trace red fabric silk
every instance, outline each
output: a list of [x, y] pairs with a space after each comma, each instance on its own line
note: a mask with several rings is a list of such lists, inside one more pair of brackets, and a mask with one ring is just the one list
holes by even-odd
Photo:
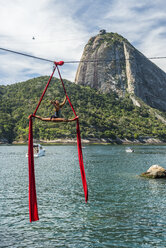
[[82, 180], [85, 198], [86, 203], [88, 200], [88, 189], [86, 179], [85, 171], [84, 167], [82, 151], [81, 138], [80, 133], [79, 120], [74, 109], [70, 100], [67, 94], [59, 69], [57, 65], [62, 65], [64, 61], [60, 61], [55, 63], [55, 67], [51, 76], [44, 90], [37, 106], [33, 114], [34, 115], [29, 116], [29, 135], [28, 152], [28, 156], [29, 176], [29, 212], [30, 222], [39, 220], [38, 214], [37, 201], [36, 189], [35, 180], [34, 160], [33, 147], [33, 122], [32, 118], [36, 113], [44, 96], [55, 71], [56, 67], [57, 68], [62, 85], [64, 89], [65, 94], [72, 109], [75, 116], [75, 118], [74, 118], [77, 122], [77, 141], [78, 155], [80, 167], [81, 176]]
[[81, 175], [84, 192], [85, 198], [86, 203], [88, 200], [88, 189], [87, 185], [85, 172], [83, 160], [82, 150], [81, 139], [80, 132], [79, 123], [79, 119], [77, 119], [77, 143], [78, 153], [80, 168]]
[[37, 201], [36, 189], [35, 180], [34, 160], [33, 147], [33, 123], [32, 118], [36, 113], [44, 96], [55, 71], [56, 67], [55, 65], [55, 68], [54, 68], [51, 76], [50, 77], [44, 90], [37, 106], [33, 114], [34, 115], [29, 116], [29, 134], [28, 153], [28, 157], [29, 175], [29, 214], [30, 222], [39, 220], [38, 214]]
[[65, 94], [72, 109], [75, 116], [76, 117], [77, 116], [75, 111], [69, 98], [66, 91], [63, 80], [62, 79], [58, 66], [57, 65], [57, 70], [62, 84]]
[[39, 220], [38, 214], [37, 203], [36, 188], [35, 183], [35, 179], [34, 162], [33, 145], [33, 129], [32, 120], [32, 116], [30, 116], [29, 121], [29, 140], [28, 151], [28, 155], [29, 173], [29, 214], [30, 222]]
[[57, 61], [54, 62], [55, 65], [60, 65], [61, 67], [64, 63], [64, 61], [55, 62]]
[[[77, 144], [78, 154], [80, 169], [81, 175], [83, 186], [85, 198], [86, 203], [88, 200], [88, 189], [87, 185], [85, 172], [83, 160], [82, 150], [81, 139], [79, 123], [79, 119], [77, 118]], [[76, 118], [77, 116], [75, 111], [69, 98], [66, 91], [63, 80], [62, 79], [58, 66], [57, 67], [58, 73], [63, 87], [64, 89], [65, 94], [72, 109], [75, 116]]]
[[35, 115], [37, 111], [44, 96], [46, 92], [50, 82], [51, 82], [51, 80], [56, 69], [56, 65], [53, 70], [52, 74], [49, 79], [47, 84], [43, 92], [38, 104], [33, 114], [34, 115]]

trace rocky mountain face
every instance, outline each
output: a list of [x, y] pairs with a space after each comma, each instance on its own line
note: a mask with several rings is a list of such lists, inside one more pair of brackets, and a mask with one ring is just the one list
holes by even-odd
[[90, 39], [85, 47], [81, 60], [79, 66], [76, 74], [75, 83], [80, 85], [89, 86], [98, 90], [104, 93], [114, 91], [121, 97], [125, 96], [125, 93], [128, 92], [135, 105], [140, 105], [139, 100], [140, 99], [152, 107], [165, 111], [166, 109], [166, 73], [163, 71], [148, 59], [140, 52], [136, 49], [123, 37], [115, 33], [107, 33], [102, 31], [97, 36], [90, 38]]

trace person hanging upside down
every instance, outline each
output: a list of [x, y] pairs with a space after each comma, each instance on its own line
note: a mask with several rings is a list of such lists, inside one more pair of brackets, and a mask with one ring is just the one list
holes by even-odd
[[53, 101], [49, 101], [54, 105], [55, 109], [55, 114], [53, 115], [49, 118], [45, 118], [38, 116], [35, 115], [34, 117], [42, 120], [43, 121], [61, 122], [70, 122], [75, 120], [79, 117], [75, 117], [74, 119], [66, 119], [61, 117], [61, 109], [64, 105], [66, 103], [67, 97], [65, 97], [64, 101], [60, 104], [58, 100]]

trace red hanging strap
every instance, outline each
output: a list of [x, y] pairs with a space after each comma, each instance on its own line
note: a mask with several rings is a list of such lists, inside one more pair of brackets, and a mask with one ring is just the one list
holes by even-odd
[[55, 69], [54, 67], [53, 72], [49, 79], [47, 84], [44, 90], [37, 106], [33, 114], [29, 116], [29, 133], [28, 152], [28, 158], [29, 176], [29, 212], [30, 222], [39, 220], [38, 214], [37, 201], [36, 189], [35, 180], [35, 174], [34, 163], [33, 144], [33, 122], [32, 118], [36, 113], [44, 96], [55, 71], [56, 67], [55, 65]]
[[34, 162], [33, 145], [33, 127], [32, 116], [30, 116], [29, 119], [29, 136], [28, 153], [28, 157], [29, 175], [29, 212], [30, 222], [39, 220], [38, 214], [37, 203], [36, 189], [35, 182], [35, 177]]
[[38, 104], [33, 114], [34, 115], [35, 115], [37, 111], [44, 96], [50, 83], [56, 69], [56, 63], [55, 66], [51, 75], [45, 88], [40, 99]]
[[59, 61], [61, 62], [54, 62], [55, 66], [55, 67], [51, 76], [44, 90], [37, 106], [33, 114], [34, 115], [29, 116], [29, 135], [28, 152], [28, 156], [29, 176], [29, 208], [30, 222], [39, 220], [38, 214], [37, 201], [36, 189], [35, 180], [34, 160], [33, 147], [33, 121], [32, 119], [35, 115], [45, 94], [56, 68], [57, 68], [64, 90], [66, 96], [75, 116], [74, 120], [77, 120], [77, 141], [78, 153], [80, 168], [81, 175], [83, 186], [85, 196], [85, 200], [87, 203], [88, 197], [88, 191], [84, 166], [83, 161], [82, 149], [80, 131], [79, 124], [79, 120], [74, 109], [68, 96], [59, 70], [58, 65], [63, 65], [64, 61]]
[[[83, 160], [82, 150], [81, 139], [79, 123], [79, 118], [75, 119], [77, 120], [77, 144], [78, 154], [80, 169], [82, 181], [84, 191], [85, 199], [86, 203], [88, 200], [88, 189], [87, 185], [85, 172]], [[64, 90], [65, 94], [72, 109], [75, 116], [76, 117], [77, 117], [76, 113], [68, 96], [66, 91], [65, 86], [60, 73], [58, 66], [57, 67], [58, 73]]]
[[77, 143], [78, 155], [80, 167], [80, 169], [82, 181], [84, 191], [85, 199], [86, 203], [88, 200], [88, 189], [86, 180], [86, 176], [84, 166], [83, 159], [82, 150], [81, 139], [80, 132], [79, 123], [79, 119], [77, 119]]
[[75, 111], [69, 98], [66, 91], [63, 80], [60, 73], [58, 66], [57, 65], [57, 70], [62, 84], [65, 94], [72, 109], [75, 116], [76, 117], [77, 116]]

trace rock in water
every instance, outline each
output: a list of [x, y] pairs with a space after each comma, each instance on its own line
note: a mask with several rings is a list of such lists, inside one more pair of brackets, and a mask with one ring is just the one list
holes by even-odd
[[[136, 49], [124, 38], [116, 33], [107, 33], [102, 31], [97, 36], [90, 38], [90, 39], [85, 47], [81, 60], [87, 63], [80, 63], [76, 74], [75, 83], [80, 85], [89, 86], [98, 90], [104, 93], [115, 91], [119, 96], [123, 97], [126, 91], [128, 92], [135, 105], [140, 105], [136, 98], [139, 98], [152, 107], [166, 111], [166, 73], [163, 71], [148, 59], [140, 52]], [[94, 61], [95, 62], [90, 62], [87, 61]]]
[[147, 171], [147, 172], [141, 174], [142, 177], [153, 178], [153, 179], [158, 178], [166, 178], [166, 169], [165, 169], [162, 167], [158, 165], [152, 165]]

